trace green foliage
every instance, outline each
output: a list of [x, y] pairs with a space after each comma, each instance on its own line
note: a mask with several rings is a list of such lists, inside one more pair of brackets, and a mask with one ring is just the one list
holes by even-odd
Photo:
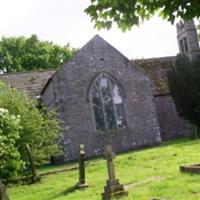
[[17, 147], [17, 142], [20, 136], [20, 128], [21, 130], [20, 123], [20, 116], [11, 115], [8, 111], [8, 110], [1, 107], [0, 108], [0, 179], [4, 179], [12, 177], [17, 175], [23, 166], [23, 163], [20, 157], [20, 154]]
[[198, 39], [200, 42], [200, 21], [199, 19], [197, 27]]
[[20, 154], [23, 160], [26, 160], [27, 154], [25, 150], [25, 144], [29, 144], [31, 148], [33, 159], [37, 164], [44, 163], [49, 161], [50, 156], [59, 153], [58, 142], [60, 130], [59, 122], [56, 118], [56, 114], [54, 112], [50, 111], [47, 112], [45, 108], [38, 110], [35, 106], [35, 102], [28, 99], [26, 95], [15, 90], [3, 84], [0, 84], [0, 107], [6, 108], [11, 114], [16, 116], [20, 115], [20, 126], [21, 126], [19, 138], [17, 144]]
[[20, 37], [3, 37], [0, 41], [0, 70], [4, 70], [8, 72], [14, 72], [34, 70], [54, 69], [70, 59], [77, 50], [73, 48], [68, 44], [66, 46], [62, 47], [51, 42], [44, 41], [40, 41], [36, 35], [32, 35], [29, 39], [22, 36]]
[[90, 15], [91, 19], [95, 22], [95, 25], [98, 29], [103, 28], [107, 28], [107, 29], [111, 28], [113, 22], [117, 23], [119, 28], [120, 28], [124, 31], [131, 28], [134, 25], [138, 25], [142, 20], [151, 18], [157, 11], [161, 17], [173, 23], [175, 18], [179, 17], [185, 20], [190, 20], [196, 17], [200, 17], [200, 5], [199, 0], [190, 1], [190, 0], [181, 1], [179, 0], [165, 0], [167, 1], [159, 0], [116, 0], [91, 0], [91, 5], [87, 8], [86, 8], [85, 12]]
[[190, 122], [198, 127], [200, 127], [200, 77], [200, 57], [197, 58], [192, 61], [190, 61], [187, 57], [181, 56], [177, 56], [175, 63], [170, 70], [168, 74], [169, 85], [171, 93], [172, 96], [174, 100], [178, 111], [181, 116], [182, 116]]

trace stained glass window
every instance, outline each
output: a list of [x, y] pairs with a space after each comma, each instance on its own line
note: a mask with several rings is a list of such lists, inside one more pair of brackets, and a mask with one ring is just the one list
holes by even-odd
[[91, 87], [90, 92], [90, 99], [94, 115], [95, 122], [97, 131], [105, 132], [106, 130], [113, 129], [117, 129], [124, 128], [127, 126], [126, 122], [124, 106], [124, 101], [120, 88], [115, 80], [111, 76], [106, 73], [101, 73], [95, 80]]

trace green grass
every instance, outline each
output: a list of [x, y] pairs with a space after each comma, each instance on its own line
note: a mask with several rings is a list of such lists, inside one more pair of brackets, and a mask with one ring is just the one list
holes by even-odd
[[[142, 150], [134, 151], [116, 156], [115, 165], [117, 178], [119, 178], [120, 182], [126, 185], [129, 184], [141, 182], [153, 177], [160, 177], [164, 178], [147, 182], [143, 184], [139, 184], [134, 187], [130, 187], [128, 191], [129, 193], [128, 197], [121, 198], [124, 200], [147, 200], [154, 197], [170, 200], [200, 200], [200, 175], [183, 173], [179, 172], [179, 166], [185, 164], [197, 163], [200, 162], [200, 140], [193, 141], [184, 139], [166, 142], [161, 146]], [[29, 185], [16, 185], [7, 189], [11, 200], [63, 200], [67, 199], [72, 200], [100, 200], [107, 177], [106, 166], [105, 160], [101, 159], [91, 160], [96, 165], [87, 166], [86, 171], [87, 180], [89, 187], [83, 190], [73, 190], [73, 186], [77, 183], [78, 178], [78, 174], [77, 170], [67, 172], [43, 177], [42, 182], [40, 183]], [[68, 165], [63, 165], [60, 167], [51, 167], [51, 170], [55, 169], [56, 170], [64, 167], [68, 167]], [[50, 168], [45, 168], [40, 171], [48, 171]]]
[[37, 169], [37, 173], [46, 173], [50, 172], [55, 171], [63, 170], [67, 168], [72, 168], [78, 166], [78, 163], [76, 162], [72, 162], [68, 164], [62, 164], [56, 165], [48, 164], [50, 165], [41, 166], [41, 167]]

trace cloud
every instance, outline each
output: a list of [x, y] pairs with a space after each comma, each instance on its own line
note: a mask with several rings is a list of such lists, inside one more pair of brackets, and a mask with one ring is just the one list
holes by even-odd
[[0, 27], [3, 28], [8, 28], [12, 26], [16, 26], [19, 21], [23, 20], [33, 7], [36, 2], [37, 1], [31, 0], [0, 0]]

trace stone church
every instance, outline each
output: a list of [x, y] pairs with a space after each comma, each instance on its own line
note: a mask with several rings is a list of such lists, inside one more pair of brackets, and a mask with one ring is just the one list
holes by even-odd
[[[0, 76], [0, 80], [10, 84], [18, 90], [26, 92], [30, 98], [39, 98], [48, 108], [57, 108], [61, 122], [62, 129], [61, 138], [61, 143], [63, 147], [64, 159], [69, 160], [77, 158], [78, 152], [79, 144], [85, 144], [87, 157], [94, 157], [102, 154], [105, 144], [111, 144], [116, 152], [121, 152], [142, 147], [160, 144], [164, 140], [180, 137], [187, 135], [189, 131], [187, 122], [179, 117], [169, 91], [167, 80], [167, 72], [174, 61], [176, 57], [169, 57], [135, 60], [131, 61], [124, 56], [117, 50], [104, 40], [100, 36], [96, 35], [67, 63], [56, 71], [48, 71], [5, 74]], [[186, 23], [181, 23], [177, 25], [177, 36], [180, 53], [184, 53], [191, 58], [200, 52], [197, 36], [197, 32], [193, 21]]]

